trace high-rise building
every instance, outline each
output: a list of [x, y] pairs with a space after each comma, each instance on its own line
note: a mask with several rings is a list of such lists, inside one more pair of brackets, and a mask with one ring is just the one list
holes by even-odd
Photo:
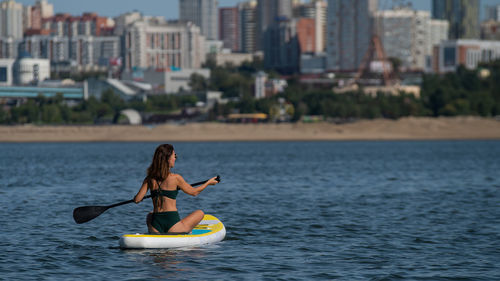
[[54, 16], [54, 8], [52, 4], [50, 4], [45, 0], [38, 0], [32, 8], [31, 6], [31, 24], [30, 28], [33, 29], [41, 29], [42, 27], [43, 19], [46, 19]]
[[425, 69], [426, 63], [426, 56], [429, 50], [427, 42], [430, 40], [429, 35], [430, 13], [425, 11], [417, 11], [405, 8], [401, 9], [397, 8], [392, 10], [384, 10], [375, 12], [375, 30], [384, 48], [385, 54], [388, 58], [398, 58], [401, 62], [403, 67], [410, 69], [417, 69], [421, 70]]
[[53, 4], [50, 4], [46, 1], [48, 0], [37, 0], [34, 7], [35, 7], [41, 11], [41, 15], [42, 19], [52, 17], [54, 14], [54, 8]]
[[21, 39], [23, 36], [23, 5], [12, 0], [7, 0], [0, 3], [0, 37], [11, 37], [14, 39]]
[[29, 6], [23, 6], [23, 32], [27, 30], [32, 28], [32, 7], [28, 5]]
[[83, 66], [93, 66], [98, 65], [103, 66], [107, 66], [111, 59], [115, 59], [120, 57], [120, 38], [116, 36], [108, 36], [98, 37], [81, 35], [72, 37], [70, 43], [70, 59], [78, 65]]
[[488, 20], [500, 21], [500, 5], [496, 5], [490, 6], [490, 5], [485, 7], [485, 19]]
[[264, 35], [269, 26], [274, 24], [278, 24], [282, 21], [292, 19], [293, 15], [292, 4], [292, 0], [258, 0], [257, 5], [257, 43], [256, 45], [258, 50], [263, 50], [264, 42]]
[[438, 45], [443, 41], [444, 41], [448, 40], [449, 28], [449, 22], [445, 20], [441, 20], [431, 19], [429, 29], [430, 39], [428, 42], [428, 52], [429, 56], [432, 56], [433, 48], [437, 45]]
[[479, 12], [480, 0], [432, 0], [432, 18], [437, 19], [448, 20], [450, 24], [449, 29], [449, 39], [477, 39], [480, 37]]
[[64, 36], [38, 35], [32, 35], [24, 38], [19, 48], [21, 52], [29, 53], [33, 57], [47, 59], [53, 64], [64, 63], [76, 66], [107, 66], [110, 59], [114, 59], [120, 57], [120, 38], [116, 36], [97, 37], [81, 35], [72, 37]]
[[430, 70], [433, 47], [448, 39], [448, 22], [444, 20], [431, 20], [429, 11], [418, 11], [407, 8], [395, 8], [391, 10], [376, 11], [375, 15], [375, 30], [384, 48], [385, 53], [388, 58], [398, 58], [401, 62], [401, 66], [411, 70]]
[[240, 41], [241, 51], [245, 53], [254, 53], [257, 49], [256, 50], [257, 32], [257, 16], [256, 11], [257, 1], [247, 1], [249, 2], [239, 3], [238, 7], [240, 11], [240, 29], [241, 27], [240, 36]]
[[263, 35], [264, 66], [268, 69], [273, 69], [285, 74], [291, 74], [299, 72], [300, 62], [300, 48], [297, 33], [297, 19], [282, 19], [281, 21], [275, 22], [267, 27]]
[[378, 0], [329, 0], [327, 12], [328, 23], [327, 28], [327, 69], [335, 71], [357, 71], [361, 64], [369, 48], [371, 38], [373, 33], [372, 14], [377, 10]]
[[218, 0], [179, 0], [179, 20], [184, 21], [190, 21], [199, 27], [200, 27], [201, 33], [208, 40], [218, 40], [219, 36], [218, 35]]
[[125, 45], [125, 67], [128, 71], [135, 67], [140, 68], [162, 69], [166, 70], [171, 69], [195, 69], [200, 68], [205, 59], [205, 54], [204, 50], [205, 42], [204, 36], [201, 35], [199, 27], [190, 22], [160, 22], [157, 20], [151, 20], [146, 19], [137, 21], [126, 27], [124, 35]]
[[316, 52], [316, 27], [315, 20], [310, 18], [299, 18], [297, 21], [297, 29], [296, 27], [297, 32], [298, 42], [301, 54], [306, 53], [310, 54]]
[[297, 17], [309, 18], [314, 19], [315, 23], [315, 38], [316, 42], [315, 45], [316, 47], [315, 52], [317, 53], [324, 52], [326, 45], [326, 34], [327, 16], [326, 18], [327, 10], [327, 2], [324, 0], [314, 0], [310, 2], [302, 4], [303, 3], [298, 3], [294, 8], [294, 16]]
[[143, 18], [142, 14], [139, 12], [128, 12], [130, 13], [126, 13], [114, 18], [115, 22], [114, 33], [114, 35], [120, 36], [123, 35], [125, 29], [127, 25], [128, 25]]
[[224, 48], [230, 49], [235, 52], [240, 51], [240, 30], [239, 9], [236, 7], [227, 7], [219, 9], [219, 38], [223, 43]]
[[11, 37], [5, 38], [7, 37], [0, 37], [0, 58], [5, 59], [13, 59], [17, 58], [18, 54], [18, 46], [20, 43], [22, 39], [14, 39]]
[[20, 52], [25, 52], [30, 54], [33, 58], [48, 59], [53, 63], [66, 62], [70, 62], [70, 41], [68, 37], [53, 36], [41, 35], [32, 35], [34, 36], [25, 37], [19, 47]]

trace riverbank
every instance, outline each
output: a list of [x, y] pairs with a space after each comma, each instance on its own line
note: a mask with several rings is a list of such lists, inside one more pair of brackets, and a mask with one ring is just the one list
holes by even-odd
[[445, 118], [409, 117], [396, 120], [379, 119], [373, 120], [365, 120], [344, 124], [319, 123], [305, 124], [301, 123], [293, 124], [237, 124], [215, 123], [191, 123], [183, 125], [168, 124], [153, 126], [128, 126], [124, 125], [102, 126], [36, 126], [32, 125], [12, 126], [0, 126], [0, 142], [63, 142], [96, 141], [141, 141], [164, 142], [187, 141], [297, 141], [342, 140], [453, 140], [482, 139], [500, 139], [500, 121], [491, 118], [463, 117]]

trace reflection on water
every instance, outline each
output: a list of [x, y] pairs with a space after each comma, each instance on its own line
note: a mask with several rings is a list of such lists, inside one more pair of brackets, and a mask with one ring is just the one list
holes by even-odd
[[207, 257], [206, 253], [207, 249], [201, 248], [180, 248], [175, 250], [161, 249], [122, 249], [122, 251], [130, 262], [145, 265], [151, 265], [155, 269], [149, 268], [154, 272], [155, 278], [175, 279], [179, 278], [179, 274], [183, 273], [185, 274], [189, 273], [192, 274], [200, 271], [199, 265], [201, 261], [205, 260]]

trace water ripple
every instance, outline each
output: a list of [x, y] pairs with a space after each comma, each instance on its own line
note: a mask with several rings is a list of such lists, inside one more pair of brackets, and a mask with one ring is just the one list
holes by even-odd
[[500, 141], [474, 141], [470, 142], [317, 142], [175, 143], [177, 153], [183, 155], [174, 168], [190, 181], [196, 181], [218, 173], [224, 178], [221, 184], [208, 188], [198, 197], [194, 198], [180, 194], [178, 205], [182, 217], [200, 208], [219, 217], [226, 224], [227, 236], [223, 242], [207, 247], [176, 250], [120, 250], [117, 242], [122, 233], [145, 232], [144, 217], [151, 208], [150, 203], [132, 204], [112, 209], [86, 224], [76, 225], [70, 216], [74, 207], [85, 205], [104, 205], [130, 199], [137, 191], [156, 143], [116, 143], [0, 144], [0, 227], [0, 272], [5, 280], [91, 280], [98, 276], [111, 276], [118, 280], [147, 280], [151, 279], [200, 280], [211, 279], [234, 280], [500, 280], [500, 269], [497, 261], [500, 254], [500, 179], [497, 174], [500, 169]]

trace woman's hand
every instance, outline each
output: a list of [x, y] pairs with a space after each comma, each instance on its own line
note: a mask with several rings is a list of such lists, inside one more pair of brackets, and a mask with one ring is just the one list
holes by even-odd
[[207, 181], [208, 185], [215, 185], [220, 182], [217, 180], [217, 177], [214, 177], [212, 178]]

